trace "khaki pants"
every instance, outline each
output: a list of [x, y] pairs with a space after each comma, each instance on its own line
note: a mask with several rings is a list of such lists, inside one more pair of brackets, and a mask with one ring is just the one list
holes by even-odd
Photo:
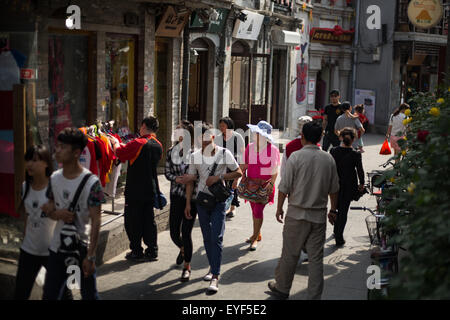
[[309, 271], [308, 286], [308, 299], [313, 300], [320, 300], [324, 284], [323, 271], [323, 256], [326, 233], [326, 223], [320, 224], [309, 222], [305, 220], [296, 220], [287, 216], [285, 219], [283, 233], [283, 245], [281, 257], [275, 271], [276, 286], [278, 290], [284, 293], [289, 293], [291, 288], [295, 272], [302, 248], [306, 248], [309, 263], [308, 266]]

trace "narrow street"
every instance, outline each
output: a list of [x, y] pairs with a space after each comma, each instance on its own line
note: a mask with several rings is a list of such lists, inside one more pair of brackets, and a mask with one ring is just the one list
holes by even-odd
[[[281, 253], [282, 243], [282, 225], [275, 220], [276, 204], [266, 207], [261, 241], [256, 251], [250, 252], [244, 240], [251, 234], [251, 213], [250, 206], [241, 202], [241, 206], [237, 211], [235, 217], [226, 222], [222, 268], [218, 294], [209, 296], [205, 293], [208, 283], [201, 280], [208, 270], [208, 265], [200, 229], [197, 221], [193, 231], [194, 254], [192, 260], [193, 271], [189, 283], [179, 282], [182, 266], [176, 266], [175, 261], [179, 251], [171, 241], [169, 231], [158, 233], [159, 261], [135, 264], [125, 260], [125, 252], [108, 261], [98, 269], [97, 285], [101, 299], [187, 299], [202, 300], [206, 299], [247, 300], [257, 300], [274, 299], [268, 293], [267, 282], [273, 279], [274, 271]], [[350, 211], [344, 235], [347, 243], [342, 249], [336, 249], [332, 236], [332, 227], [328, 223], [324, 260], [325, 285], [322, 300], [367, 300], [366, 269], [370, 263], [369, 252], [369, 239], [364, 219], [367, 214], [359, 211]], [[389, 156], [378, 155], [384, 136], [368, 134], [364, 136], [365, 150], [363, 157], [364, 171], [379, 169], [379, 165], [388, 160]], [[308, 277], [308, 263], [304, 262], [298, 265], [289, 300], [305, 300]], [[374, 198], [366, 194], [361, 200], [351, 205], [373, 207], [375, 202]]]

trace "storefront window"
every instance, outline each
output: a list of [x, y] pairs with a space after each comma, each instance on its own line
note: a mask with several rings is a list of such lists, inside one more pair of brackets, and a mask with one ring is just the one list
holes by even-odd
[[65, 34], [63, 35], [49, 35], [49, 50], [48, 54], [49, 64], [49, 89], [50, 93], [49, 102], [49, 135], [51, 144], [55, 142], [58, 134], [64, 128], [69, 126], [82, 127], [87, 125], [88, 103], [88, 36], [84, 35]]
[[135, 42], [133, 38], [109, 35], [106, 44], [106, 74], [105, 79], [106, 97], [102, 104], [105, 108], [106, 116], [106, 120], [114, 120], [114, 125], [116, 129], [128, 130], [133, 133], [135, 129], [134, 121], [135, 107], [135, 97], [134, 93], [135, 79], [134, 63], [135, 59]]

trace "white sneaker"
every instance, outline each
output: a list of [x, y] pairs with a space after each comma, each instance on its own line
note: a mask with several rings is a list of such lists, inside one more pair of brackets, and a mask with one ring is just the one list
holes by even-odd
[[218, 292], [218, 280], [217, 278], [213, 278], [212, 280], [211, 278], [210, 285], [207, 290], [210, 292], [214, 292], [212, 293]]
[[205, 275], [203, 279], [205, 281], [211, 281], [212, 279], [212, 274], [211, 272], [207, 272], [209, 273]]

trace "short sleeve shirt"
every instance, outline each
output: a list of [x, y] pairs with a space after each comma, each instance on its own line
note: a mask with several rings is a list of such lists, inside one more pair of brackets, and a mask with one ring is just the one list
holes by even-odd
[[404, 113], [400, 113], [396, 116], [391, 116], [389, 124], [390, 125], [392, 126], [391, 133], [392, 135], [400, 137], [404, 136], [405, 132], [405, 125], [403, 124], [403, 120], [406, 119], [406, 115]]
[[[50, 255], [48, 250], [53, 234], [56, 223], [57, 222], [47, 217], [42, 211], [41, 207], [48, 202], [48, 198], [46, 196], [47, 188], [40, 190], [34, 190], [30, 185], [24, 202], [24, 206], [27, 217], [26, 232], [21, 248], [27, 253], [38, 256], [46, 256]], [[22, 187], [22, 199], [24, 195], [26, 187], [25, 181]]]
[[192, 175], [198, 175], [198, 187], [197, 194], [201, 191], [212, 195], [206, 186], [206, 181], [209, 176], [215, 162], [219, 163], [213, 175], [216, 176], [227, 173], [227, 170], [232, 171], [236, 171], [239, 167], [239, 166], [232, 153], [228, 150], [222, 147], [216, 146], [215, 153], [213, 157], [204, 156], [201, 149], [193, 153], [190, 160], [188, 173]]
[[[89, 244], [90, 227], [89, 220], [90, 222], [89, 208], [99, 206], [105, 202], [104, 196], [98, 176], [92, 175], [86, 183], [79, 197], [75, 211], [75, 225], [80, 236], [81, 241], [87, 245]], [[56, 209], [65, 209], [69, 208], [70, 204], [79, 185], [84, 176], [91, 172], [84, 168], [82, 173], [76, 179], [68, 179], [63, 176], [62, 169], [55, 171], [50, 178], [51, 183], [48, 189], [47, 196], [50, 199], [54, 201]], [[60, 245], [60, 232], [65, 223], [61, 220], [59, 220], [56, 225], [54, 234], [50, 246], [50, 251], [57, 252]]]
[[328, 118], [326, 130], [328, 132], [334, 132], [334, 129], [337, 118], [342, 114], [342, 109], [341, 111], [340, 104], [334, 107], [331, 103], [325, 107], [324, 114], [327, 115], [327, 120]]

